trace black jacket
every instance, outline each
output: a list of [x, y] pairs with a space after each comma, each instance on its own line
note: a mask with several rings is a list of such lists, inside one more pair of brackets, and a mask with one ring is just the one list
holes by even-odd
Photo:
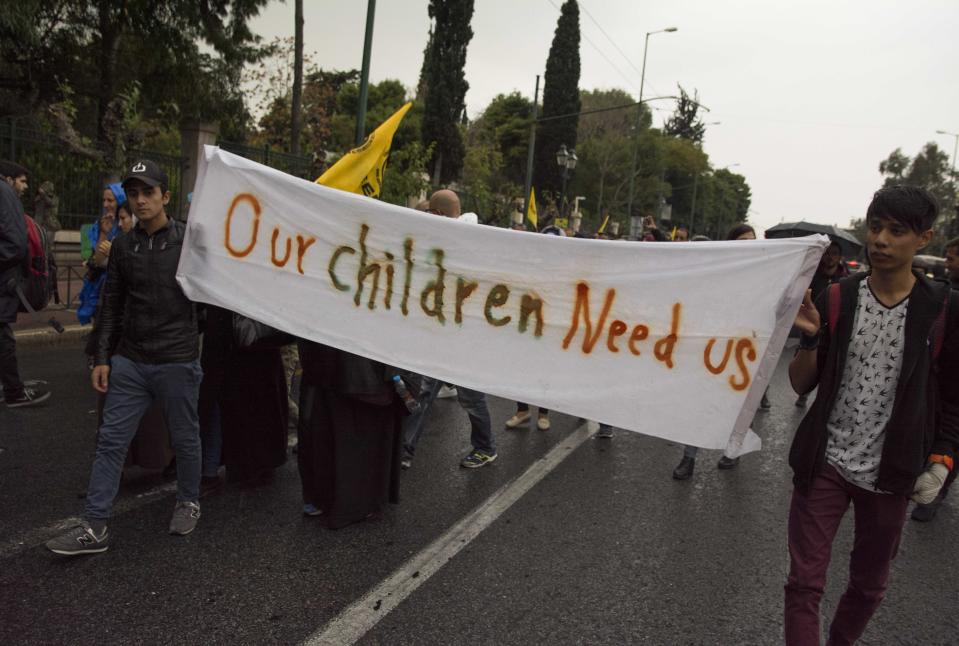
[[[959, 311], [959, 293], [950, 290], [947, 284], [930, 280], [919, 274], [909, 297], [902, 364], [891, 416], [887, 424], [876, 486], [879, 490], [910, 496], [916, 479], [925, 468], [928, 455], [935, 453], [955, 456], [959, 450]], [[841, 303], [836, 330], [828, 330], [828, 290], [822, 293], [816, 302], [823, 324], [818, 354], [819, 387], [815, 401], [795, 433], [788, 461], [794, 472], [794, 483], [800, 491], [806, 491], [826, 462], [827, 422], [841, 382], [854, 321], [859, 283], [866, 275], [860, 274], [840, 281]], [[932, 361], [932, 350], [929, 343], [931, 328], [940, 311], [947, 293], [950, 299], [943, 346], [936, 366]]]
[[0, 177], [0, 323], [16, 322], [19, 300], [15, 292], [15, 286], [22, 278], [24, 264], [28, 250], [26, 222], [21, 201], [14, 190], [4, 179]]
[[199, 355], [197, 308], [183, 293], [175, 278], [186, 225], [170, 218], [169, 224], [150, 237], [139, 223], [135, 229], [114, 239], [109, 257], [107, 278], [101, 298], [98, 319], [99, 335], [95, 360], [96, 365], [108, 365], [112, 354], [116, 353], [134, 361], [148, 364], [183, 363], [197, 359]]

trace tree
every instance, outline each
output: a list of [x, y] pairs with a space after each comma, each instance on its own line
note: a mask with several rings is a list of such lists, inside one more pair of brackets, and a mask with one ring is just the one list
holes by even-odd
[[489, 146], [498, 153], [500, 160], [497, 173], [491, 180], [499, 185], [507, 184], [514, 187], [523, 187], [525, 180], [528, 150], [529, 129], [532, 117], [532, 102], [516, 91], [508, 95], [498, 94], [484, 110], [469, 126], [467, 133], [467, 155], [473, 146]]
[[680, 97], [677, 101], [676, 109], [671, 117], [665, 122], [663, 130], [666, 135], [689, 140], [697, 144], [701, 144], [704, 136], [705, 126], [698, 114], [700, 106], [698, 99], [698, 91], [694, 90], [694, 94], [691, 98], [680, 84]]
[[425, 146], [433, 148], [429, 169], [435, 185], [446, 183], [458, 177], [463, 166], [464, 156], [464, 146], [459, 124], [465, 112], [465, 95], [469, 86], [465, 79], [464, 69], [468, 44], [474, 34], [470, 26], [473, 10], [473, 0], [430, 0], [428, 12], [434, 22], [422, 69], [425, 79], [424, 113], [422, 127], [422, 140]]
[[[72, 151], [87, 156], [103, 142], [113, 149], [131, 133], [116, 130], [131, 121], [117, 117], [125, 97], [137, 94], [141, 125], [158, 129], [173, 127], [183, 118], [224, 120], [229, 128], [244, 128], [249, 118], [238, 82], [242, 65], [259, 56], [258, 38], [249, 30], [248, 21], [256, 15], [267, 0], [157, 0], [153, 2], [110, 2], [106, 0], [23, 0], [14, 11], [4, 11], [0, 24], [0, 106], [3, 114], [24, 115], [34, 120], [50, 106], [61, 106], [50, 113], [56, 130], [68, 146], [86, 141], [98, 142], [90, 146], [79, 145]], [[209, 51], [200, 50], [201, 42], [209, 46]]]
[[936, 143], [929, 141], [914, 158], [910, 158], [898, 148], [879, 164], [879, 171], [884, 176], [883, 187], [904, 184], [917, 186], [928, 190], [938, 201], [941, 215], [936, 227], [937, 234], [925, 253], [942, 254], [945, 241], [959, 235], [959, 202], [957, 202], [957, 190], [959, 190], [959, 177], [952, 173], [948, 154], [938, 148]]
[[[586, 209], [590, 216], [583, 219], [587, 228], [598, 228], [607, 211], [612, 213], [611, 221], [618, 220], [619, 211], [625, 206], [625, 193], [621, 202], [613, 197], [614, 193], [618, 196], [627, 184], [632, 152], [631, 134], [636, 120], [635, 107], [621, 110], [608, 110], [582, 116], [578, 128], [577, 152], [579, 160], [572, 185], [578, 195], [586, 195]], [[623, 89], [581, 91], [581, 105], [584, 112], [618, 107], [634, 103], [634, 98]], [[647, 106], [639, 106], [646, 126], [651, 118]]]
[[711, 173], [702, 175], [699, 185], [699, 193], [702, 197], [697, 199], [697, 217], [694, 230], [704, 233], [714, 239], [724, 239], [729, 229], [737, 223], [748, 221], [747, 215], [751, 202], [751, 191], [744, 177], [727, 169], [719, 169]]
[[[576, 0], [567, 0], [562, 6], [546, 64], [544, 83], [542, 119], [563, 115], [577, 115], [581, 108], [579, 88], [580, 70], [580, 48], [579, 9]], [[538, 195], [558, 194], [562, 184], [562, 172], [556, 162], [556, 154], [562, 144], [569, 149], [577, 146], [578, 115], [544, 122], [540, 125], [537, 132], [535, 160], [534, 183]]]

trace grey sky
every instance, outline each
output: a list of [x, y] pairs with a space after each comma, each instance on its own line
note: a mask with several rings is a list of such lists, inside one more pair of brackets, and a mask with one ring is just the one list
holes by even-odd
[[[618, 87], [638, 95], [645, 33], [675, 25], [680, 31], [650, 36], [644, 97], [675, 94], [677, 83], [699, 91], [701, 101], [711, 109], [705, 120], [723, 122], [708, 129], [704, 147], [716, 168], [736, 163], [754, 191], [750, 221], [762, 228], [799, 219], [846, 226], [852, 217], [860, 217], [881, 180], [877, 165], [897, 146], [913, 156], [925, 142], [934, 140], [951, 155], [954, 139], [935, 134], [937, 128], [959, 133], [959, 85], [955, 81], [957, 42], [953, 30], [959, 22], [959, 3], [951, 0], [802, 0], [675, 0], [671, 2], [641, 2], [634, 0], [581, 0], [581, 89]], [[535, 76], [543, 70], [562, 0], [476, 0], [466, 67], [468, 112], [474, 117], [497, 94], [518, 90], [531, 98]], [[427, 0], [378, 0], [371, 63], [371, 81], [395, 78], [411, 88], [417, 81], [428, 27]], [[305, 0], [305, 45], [323, 68], [360, 68], [367, 3], [362, 0]], [[264, 38], [293, 35], [293, 6], [290, 2], [270, 4], [252, 26]], [[661, 124], [673, 105], [662, 101], [654, 119]]]

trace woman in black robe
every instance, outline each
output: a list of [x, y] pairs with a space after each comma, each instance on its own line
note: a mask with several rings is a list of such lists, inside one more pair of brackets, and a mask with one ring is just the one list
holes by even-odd
[[305, 515], [320, 516], [328, 528], [337, 529], [378, 514], [385, 502], [398, 503], [401, 447], [401, 416], [405, 410], [394, 390], [392, 369], [377, 362], [323, 345], [301, 340], [299, 345], [300, 361], [303, 371], [301, 387], [297, 458], [302, 485]]
[[259, 485], [272, 479], [273, 470], [286, 462], [288, 443], [288, 408], [286, 383], [280, 349], [276, 347], [262, 347], [240, 348], [234, 341], [232, 311], [208, 305], [201, 360], [204, 377], [200, 388], [199, 409], [203, 436], [217, 431], [205, 427], [216, 422], [211, 408], [218, 405], [222, 442], [222, 462], [226, 467], [227, 481]]

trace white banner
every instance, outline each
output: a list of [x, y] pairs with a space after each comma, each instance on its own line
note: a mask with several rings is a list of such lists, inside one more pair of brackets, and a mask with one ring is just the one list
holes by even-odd
[[190, 299], [222, 306], [296, 335], [469, 388], [684, 443], [715, 449], [730, 447], [733, 454], [759, 449], [759, 440], [747, 430], [827, 240], [825, 236], [768, 241], [645, 243], [564, 238], [476, 225], [411, 210], [301, 180], [209, 146], [196, 186], [177, 278]]

